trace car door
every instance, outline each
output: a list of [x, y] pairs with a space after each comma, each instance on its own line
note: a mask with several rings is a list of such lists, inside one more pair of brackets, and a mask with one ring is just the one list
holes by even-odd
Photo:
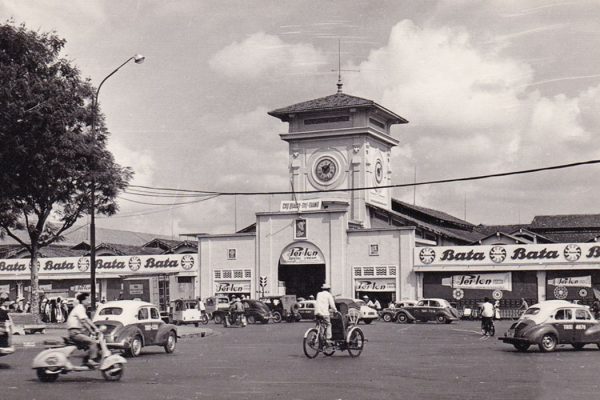
[[555, 327], [558, 333], [559, 337], [558, 339], [559, 343], [571, 343], [574, 337], [574, 329], [573, 310], [569, 308], [560, 308], [556, 310], [554, 316], [554, 320], [552, 325]]
[[[161, 319], [160, 313], [156, 307], [149, 307], [150, 313], [150, 331], [147, 337], [153, 344], [157, 344], [158, 337], [158, 333], [160, 328], [165, 322]], [[151, 342], [147, 342], [148, 344]]]
[[426, 312], [429, 304], [428, 300], [421, 300], [413, 307], [408, 307], [408, 309], [416, 320], [427, 321]]
[[598, 322], [594, 321], [589, 311], [585, 309], [575, 309], [575, 321], [573, 335], [573, 343], [584, 343], [592, 341], [595, 341], [593, 336], [586, 336], [585, 334], [586, 330]]
[[427, 316], [428, 320], [436, 320], [437, 315], [441, 313], [443, 308], [439, 301], [435, 300], [429, 300], [429, 306], [427, 310]]

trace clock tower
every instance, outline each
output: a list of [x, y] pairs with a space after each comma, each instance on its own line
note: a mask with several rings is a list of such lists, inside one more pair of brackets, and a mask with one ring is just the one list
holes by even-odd
[[289, 171], [292, 188], [297, 194], [297, 200], [320, 199], [323, 205], [346, 204], [350, 206], [350, 220], [359, 223], [368, 229], [367, 204], [390, 210], [391, 206], [390, 189], [381, 186], [391, 185], [391, 149], [399, 143], [390, 133], [390, 127], [395, 124], [408, 123], [405, 119], [373, 101], [345, 94], [341, 90], [341, 83], [338, 83], [338, 92], [332, 95], [300, 103], [270, 111], [268, 114], [290, 124], [288, 132], [280, 135], [281, 139], [289, 143]]

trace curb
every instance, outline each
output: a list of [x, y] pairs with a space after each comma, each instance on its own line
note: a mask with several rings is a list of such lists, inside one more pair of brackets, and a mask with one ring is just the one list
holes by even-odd
[[[15, 340], [15, 336], [13, 336], [12, 346], [16, 348], [26, 348], [47, 347], [44, 345], [44, 341], [54, 339], [61, 341], [61, 337], [50, 336], [48, 337], [39, 336], [34, 340], [26, 340], [20, 341], [19, 339]], [[213, 336], [216, 334], [212, 329], [206, 328], [202, 331], [198, 332], [193, 332], [178, 334], [178, 339], [183, 339], [199, 337], [206, 337]], [[22, 335], [16, 335], [17, 337]]]

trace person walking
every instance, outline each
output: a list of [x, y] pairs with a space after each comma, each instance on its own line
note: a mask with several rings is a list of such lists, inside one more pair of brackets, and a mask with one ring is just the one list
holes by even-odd
[[491, 336], [491, 327], [493, 326], [494, 308], [488, 297], [485, 297], [483, 302], [480, 307], [481, 311], [482, 325], [482, 333], [486, 336]]
[[494, 304], [494, 319], [498, 320], [502, 319], [500, 317], [500, 301], [498, 300], [496, 300]]

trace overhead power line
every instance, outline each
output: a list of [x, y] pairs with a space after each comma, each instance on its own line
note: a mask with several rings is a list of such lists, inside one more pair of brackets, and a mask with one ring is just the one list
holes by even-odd
[[[394, 188], [410, 187], [417, 186], [446, 183], [480, 180], [500, 177], [529, 174], [546, 171], [564, 169], [588, 165], [599, 164], [600, 160], [590, 160], [579, 162], [522, 170], [458, 178], [444, 179], [418, 182], [390, 185], [362, 187], [356, 188], [334, 189], [303, 191], [281, 191], [259, 192], [222, 192], [174, 188], [158, 187], [135, 185], [129, 185], [130, 188], [144, 189], [156, 191], [171, 192], [177, 192], [181, 195], [185, 193], [192, 194], [200, 194], [204, 196], [212, 195], [217, 196], [239, 196], [270, 195], [301, 194], [347, 192], [375, 189]], [[191, 203], [207, 200], [212, 197], [202, 199], [190, 202]], [[154, 192], [155, 196], [160, 193]], [[187, 204], [185, 203], [173, 203], [176, 204]], [[163, 204], [167, 206], [172, 204]]]

